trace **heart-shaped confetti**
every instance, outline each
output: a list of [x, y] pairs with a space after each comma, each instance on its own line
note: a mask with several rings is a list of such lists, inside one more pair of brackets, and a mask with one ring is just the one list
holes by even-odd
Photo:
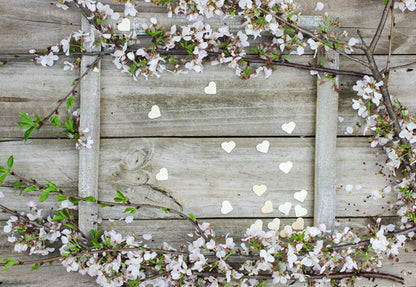
[[267, 227], [271, 230], [273, 230], [278, 231], [280, 226], [280, 220], [279, 218], [275, 218], [274, 220], [269, 223], [268, 223]]
[[301, 217], [306, 215], [307, 213], [307, 209], [302, 207], [303, 206], [297, 205], [295, 207], [295, 213], [296, 217]]
[[252, 188], [253, 192], [258, 196], [260, 197], [262, 195], [267, 191], [267, 186], [265, 185], [254, 185]]
[[225, 215], [226, 214], [230, 213], [233, 209], [233, 208], [230, 202], [226, 200], [222, 203], [221, 213]]
[[165, 168], [161, 168], [159, 172], [159, 173], [156, 174], [156, 179], [159, 181], [163, 181], [168, 180], [168, 170]]
[[256, 146], [257, 151], [264, 153], [267, 153], [269, 149], [270, 145], [270, 142], [266, 140]]
[[280, 231], [280, 236], [286, 238], [284, 237], [289, 237], [291, 235], [292, 231], [292, 227], [290, 225], [286, 225], [283, 229], [284, 230]]
[[159, 118], [161, 115], [160, 109], [158, 105], [153, 105], [151, 108], [150, 112], [148, 113], [148, 117], [151, 119]]
[[294, 199], [295, 199], [301, 202], [305, 202], [303, 201], [306, 199], [308, 192], [306, 190], [302, 190], [298, 192], [295, 192], [294, 195]]
[[268, 202], [267, 200], [261, 210], [263, 214], [264, 213], [272, 213], [273, 211], [273, 204], [269, 199]]
[[296, 126], [295, 122], [291, 121], [293, 122], [285, 123], [282, 125], [282, 130], [289, 134], [293, 134], [292, 133], [296, 127]]
[[286, 174], [288, 174], [292, 168], [293, 167], [293, 163], [289, 161], [285, 162], [283, 162], [279, 164], [279, 169]]
[[210, 82], [206, 88], [205, 86], [204, 92], [207, 94], [216, 94], [216, 83], [214, 82]]
[[287, 202], [283, 204], [278, 207], [278, 210], [283, 213], [283, 214], [288, 215], [292, 206], [293, 205], [289, 202]]
[[234, 141], [231, 141], [227, 142], [223, 142], [221, 145], [221, 146], [227, 153], [231, 153], [231, 151], [235, 148], [236, 144]]
[[263, 221], [259, 219], [254, 222], [256, 223], [253, 223], [250, 227], [251, 230], [256, 231], [261, 231], [263, 228]]
[[302, 218], [297, 218], [297, 220], [292, 224], [292, 228], [295, 230], [303, 230], [304, 228], [304, 219]]
[[117, 26], [117, 29], [120, 31], [130, 31], [130, 26], [131, 28], [130, 21], [128, 18], [123, 18], [121, 24], [120, 22]]

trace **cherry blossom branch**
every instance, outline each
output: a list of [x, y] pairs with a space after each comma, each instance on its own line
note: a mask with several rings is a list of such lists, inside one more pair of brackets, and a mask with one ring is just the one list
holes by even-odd
[[391, 8], [392, 12], [394, 9], [394, 0], [388, 0], [388, 1], [385, 6], [378, 26], [371, 42], [371, 43], [368, 48], [371, 52], [372, 53], [373, 53], [379, 40], [384, 29], [384, 27], [388, 18], [388, 13]]
[[72, 89], [68, 92], [66, 96], [58, 100], [58, 104], [52, 112], [41, 120], [38, 124], [38, 131], [54, 114], [58, 114], [59, 110], [62, 105], [69, 97], [74, 95], [76, 90], [79, 85], [81, 81], [98, 63], [102, 58], [104, 56], [100, 55], [99, 55], [91, 64], [87, 66], [86, 71], [78, 78], [74, 80]]
[[390, 11], [391, 18], [389, 38], [388, 49], [388, 54], [386, 67], [384, 75], [385, 79], [385, 84], [387, 85], [389, 80], [390, 72], [391, 59], [392, 51], [392, 43], [393, 33], [395, 25], [394, 5], [394, 0], [393, 0], [392, 4], [390, 8], [391, 12]]
[[369, 64], [348, 54], [340, 49], [334, 47], [333, 43], [332, 43], [314, 34], [313, 32], [291, 23], [280, 16], [273, 12], [265, 10], [264, 8], [259, 8], [259, 10], [266, 14], [270, 14], [271, 15], [281, 23], [306, 35], [307, 35], [313, 39], [322, 43], [327, 44], [328, 44], [329, 48], [330, 48], [335, 51], [349, 59], [361, 64], [362, 65], [368, 68], [370, 68]]
[[[132, 207], [136, 209], [145, 208], [149, 208], [154, 209], [163, 210], [172, 214], [175, 214], [191, 223], [204, 239], [207, 240], [209, 239], [200, 227], [198, 222], [196, 219], [192, 219], [187, 215], [175, 209], [167, 207], [156, 205], [150, 204], [146, 204], [132, 203], [128, 201], [126, 203], [105, 201], [96, 199], [95, 203], [104, 206], [114, 207], [118, 206], [125, 207]], [[34, 179], [28, 179], [22, 176], [17, 174], [13, 171], [9, 174], [23, 182], [33, 185], [40, 189], [46, 189], [47, 186], [40, 184]], [[69, 201], [70, 200], [78, 200], [86, 202], [87, 200], [86, 198], [66, 192], [59, 188], [56, 192], [67, 197]]]

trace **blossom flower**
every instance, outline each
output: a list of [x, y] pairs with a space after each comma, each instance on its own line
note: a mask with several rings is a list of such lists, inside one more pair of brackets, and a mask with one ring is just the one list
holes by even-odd
[[131, 16], [135, 17], [137, 13], [137, 10], [136, 10], [134, 5], [130, 2], [126, 2], [125, 5], [124, 15], [126, 16], [126, 17], [130, 15]]
[[85, 8], [89, 8], [88, 9], [93, 12], [96, 10], [96, 6], [95, 5], [96, 1], [94, 0], [76, 0], [79, 2], [77, 3], [81, 5]]
[[50, 52], [48, 55], [40, 56], [36, 58], [37, 62], [43, 66], [53, 66], [54, 62], [55, 60], [56, 62], [59, 58], [58, 56], [53, 54], [53, 52]]

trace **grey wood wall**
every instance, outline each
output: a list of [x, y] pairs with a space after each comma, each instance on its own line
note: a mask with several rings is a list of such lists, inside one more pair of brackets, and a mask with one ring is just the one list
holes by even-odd
[[[293, 193], [302, 189], [310, 192], [302, 206], [308, 210], [305, 220], [306, 224], [312, 224], [313, 218], [314, 167], [316, 98], [317, 90], [316, 79], [307, 72], [279, 67], [269, 79], [240, 80], [226, 67], [206, 67], [203, 74], [190, 73], [179, 77], [166, 73], [159, 79], [153, 78], [136, 82], [116, 70], [110, 59], [104, 59], [101, 64], [101, 131], [99, 181], [99, 198], [112, 200], [116, 188], [125, 191], [132, 200], [152, 202], [181, 209], [213, 224], [218, 233], [227, 232], [238, 238], [257, 219], [262, 217], [266, 224], [276, 217], [282, 218], [282, 225], [290, 224], [296, 219], [293, 210], [286, 216], [277, 211], [277, 206], [287, 201], [294, 203]], [[70, 140], [58, 139], [59, 130], [45, 127], [24, 145], [18, 126], [19, 111], [46, 115], [54, 106], [54, 102], [68, 91], [77, 72], [63, 72], [63, 60], [58, 61], [52, 68], [45, 68], [23, 60], [0, 67], [0, 161], [5, 162], [10, 154], [15, 155], [15, 169], [30, 177], [51, 181], [68, 190], [78, 190], [78, 154]], [[388, 220], [395, 221], [395, 211], [385, 207], [393, 198], [392, 193], [378, 201], [363, 201], [372, 190], [382, 188], [392, 179], [380, 176], [377, 164], [384, 161], [383, 152], [369, 148], [367, 137], [363, 136], [364, 123], [351, 108], [352, 89], [355, 78], [341, 76], [338, 115], [346, 119], [338, 125], [336, 174], [336, 215], [340, 228], [351, 225], [357, 230], [364, 229], [370, 218], [381, 214]], [[26, 52], [32, 48], [42, 48], [56, 43], [81, 27], [81, 14], [72, 8], [65, 12], [50, 5], [51, 1], [37, 0], [0, 1], [0, 58]], [[175, 245], [186, 239], [191, 227], [183, 221], [162, 213], [140, 213], [132, 224], [112, 220], [120, 217], [121, 210], [113, 209], [98, 213], [104, 219], [99, 228], [111, 228], [138, 236], [152, 231], [155, 245], [168, 239]], [[16, 267], [0, 273], [1, 286], [53, 286], [59, 282], [58, 286], [95, 286], [94, 279], [65, 271], [58, 263], [33, 272], [27, 272], [27, 267]], [[368, 39], [375, 30], [383, 7], [380, 1], [340, 0], [324, 0], [327, 13], [340, 17], [342, 26], [353, 35], [359, 28]], [[397, 13], [397, 30], [394, 36], [392, 66], [416, 60], [416, 23], [414, 15]], [[391, 72], [391, 91], [412, 110], [416, 109], [416, 101], [413, 94], [416, 81], [416, 72], [404, 69]], [[414, 245], [409, 245], [409, 253], [402, 254], [399, 262], [387, 261], [384, 269], [399, 275], [402, 269], [415, 270]], [[27, 201], [37, 198], [29, 196], [18, 197], [8, 180], [0, 190], [5, 193], [7, 203], [18, 210], [25, 210]], [[140, 8], [141, 18], [153, 14], [162, 17], [163, 10], [144, 4]], [[377, 59], [382, 65], [387, 49], [387, 35], [383, 34], [377, 53]], [[314, 1], [301, 0], [303, 15], [317, 15]], [[0, 237], [0, 258], [7, 257], [12, 251], [3, 233]], [[155, 103], [161, 108], [162, 118], [150, 120], [146, 114]], [[266, 184], [269, 190], [261, 197], [256, 196], [250, 189], [254, 184]], [[219, 147], [223, 141], [235, 140], [237, 146], [229, 155]], [[275, 210], [272, 214], [263, 214], [260, 209], [266, 199], [274, 202]], [[294, 166], [288, 176], [279, 171], [278, 164], [290, 160]], [[231, 201], [235, 210], [226, 215], [220, 214], [222, 200]], [[264, 140], [270, 140], [270, 151], [262, 155], [254, 147]], [[157, 182], [155, 175], [163, 166], [169, 170], [169, 180]], [[205, 95], [204, 88], [211, 80], [217, 83], [217, 95]], [[291, 136], [281, 130], [281, 124], [292, 121], [297, 125]], [[341, 58], [340, 68], [362, 70], [359, 66]], [[406, 276], [406, 286], [416, 286], [416, 278]], [[344, 188], [349, 184], [362, 186], [349, 193]], [[349, 125], [355, 129], [352, 135], [346, 135], [344, 131]], [[0, 213], [0, 226], [4, 225], [8, 217]], [[306, 63], [313, 58], [309, 56], [298, 60]], [[376, 281], [382, 286], [392, 286], [389, 282]], [[157, 189], [166, 190], [169, 196], [159, 193]], [[49, 203], [41, 205], [46, 209], [53, 206]], [[362, 286], [369, 286], [369, 281], [363, 281]], [[114, 4], [121, 12], [122, 5]]]

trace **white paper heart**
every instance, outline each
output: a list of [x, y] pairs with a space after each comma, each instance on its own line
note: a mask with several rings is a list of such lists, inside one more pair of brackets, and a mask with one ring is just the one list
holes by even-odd
[[292, 231], [292, 227], [290, 225], [286, 225], [283, 229], [284, 230], [280, 231], [280, 236], [283, 237], [287, 237], [291, 235]]
[[268, 202], [267, 200], [261, 210], [263, 214], [264, 213], [272, 213], [273, 211], [273, 204], [269, 199]]
[[289, 202], [287, 202], [283, 204], [278, 207], [278, 210], [283, 213], [283, 214], [288, 215], [292, 206], [293, 205]]
[[278, 231], [280, 226], [280, 220], [279, 218], [275, 218], [274, 220], [269, 223], [267, 224], [269, 225], [267, 225], [270, 230], [273, 230]]
[[227, 142], [223, 142], [221, 145], [221, 146], [227, 153], [231, 153], [231, 151], [235, 148], [236, 144], [234, 141], [231, 141]]
[[259, 219], [254, 222], [256, 223], [253, 223], [250, 227], [251, 230], [256, 231], [261, 231], [263, 228], [263, 221]]
[[292, 224], [292, 228], [295, 230], [303, 230], [304, 228], [304, 219], [302, 218], [297, 218], [297, 220]]
[[295, 199], [301, 202], [305, 202], [303, 201], [306, 199], [308, 192], [306, 190], [302, 190], [298, 192], [295, 192], [294, 195], [294, 199]]
[[230, 213], [233, 209], [233, 208], [230, 202], [226, 200], [222, 203], [221, 213], [225, 215], [226, 214]]
[[253, 192], [258, 196], [260, 197], [263, 194], [267, 191], [267, 186], [265, 185], [254, 185], [252, 188]]
[[151, 108], [150, 112], [148, 113], [148, 117], [151, 119], [159, 118], [161, 115], [160, 109], [158, 105], [153, 105]]
[[292, 168], [293, 167], [293, 163], [289, 161], [285, 162], [279, 164], [279, 169], [286, 174], [288, 174]]
[[270, 145], [270, 142], [266, 140], [256, 146], [257, 151], [264, 153], [267, 153], [269, 149]]
[[295, 213], [296, 217], [301, 217], [306, 215], [307, 213], [307, 209], [302, 207], [303, 206], [297, 205], [295, 207]]
[[159, 181], [163, 181], [168, 180], [168, 170], [165, 168], [161, 168], [159, 172], [159, 173], [156, 174], [156, 179]]
[[293, 134], [292, 133], [296, 127], [296, 126], [295, 122], [291, 121], [293, 122], [285, 123], [282, 125], [282, 130], [289, 134]]
[[207, 94], [216, 94], [216, 83], [214, 82], [210, 82], [206, 88], [205, 86], [204, 92]]
[[117, 26], [117, 29], [120, 31], [130, 31], [130, 20], [127, 18], [123, 18], [121, 24], [120, 22]]

